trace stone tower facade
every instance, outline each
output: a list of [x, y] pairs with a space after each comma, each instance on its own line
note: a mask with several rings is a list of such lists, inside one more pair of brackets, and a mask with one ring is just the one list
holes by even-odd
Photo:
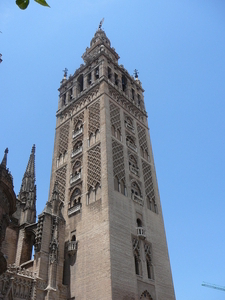
[[[118, 64], [119, 57], [100, 25], [83, 56], [84, 63], [68, 79], [66, 70], [60, 85], [54, 149], [50, 187], [51, 194], [42, 213], [36, 218], [35, 151], [33, 147], [17, 201], [17, 210], [14, 214], [14, 222], [9, 229], [10, 234], [6, 235], [4, 253], [9, 253], [8, 270], [0, 277], [0, 299], [77, 300], [175, 300], [172, 278], [160, 201], [150, 140], [142, 86], [136, 71], [134, 77], [130, 76], [123, 66]], [[6, 244], [13, 240], [11, 250], [7, 252]], [[32, 246], [34, 246], [34, 259], [31, 259]]]
[[51, 184], [51, 191], [57, 180], [60, 198], [64, 205], [62, 209], [66, 224], [65, 231], [65, 258], [63, 283], [69, 286], [69, 297], [73, 299], [116, 299], [151, 299], [166, 300], [175, 299], [161, 208], [147, 121], [142, 85], [136, 73], [135, 78], [129, 75], [125, 68], [118, 64], [119, 56], [111, 44], [104, 31], [100, 28], [95, 34], [83, 56], [84, 63], [68, 80], [66, 74], [60, 85]]

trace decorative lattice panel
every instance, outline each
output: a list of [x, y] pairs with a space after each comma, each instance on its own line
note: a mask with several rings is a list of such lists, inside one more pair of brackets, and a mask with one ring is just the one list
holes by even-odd
[[88, 151], [88, 168], [87, 185], [88, 191], [90, 187], [91, 187], [95, 188], [97, 184], [101, 184], [101, 149], [100, 144], [99, 144], [95, 146]]
[[123, 179], [125, 184], [126, 180], [125, 179], [125, 170], [124, 159], [123, 146], [119, 143], [112, 139], [112, 143], [113, 161], [113, 168], [114, 176], [118, 176], [117, 177], [119, 181]]
[[148, 195], [151, 199], [155, 199], [155, 195], [154, 190], [152, 176], [151, 166], [145, 162], [143, 160], [142, 162], [142, 168], [144, 177], [145, 191], [147, 197]]
[[141, 147], [149, 153], [148, 148], [147, 140], [146, 137], [146, 133], [145, 129], [138, 124], [137, 127], [138, 133], [139, 143], [140, 147]]
[[116, 128], [114, 129], [119, 129], [121, 132], [121, 127], [120, 112], [120, 108], [112, 103], [111, 101], [110, 104], [110, 115], [111, 125], [112, 125]]
[[64, 201], [65, 195], [66, 178], [66, 173], [67, 167], [66, 165], [64, 166], [58, 170], [56, 172], [56, 181], [58, 181], [58, 187], [59, 193], [59, 197], [61, 201]]
[[94, 103], [94, 104], [89, 107], [89, 124], [88, 129], [89, 137], [91, 133], [94, 134], [95, 134], [96, 130], [100, 130], [100, 102], [99, 100]]
[[69, 123], [67, 123], [60, 128], [59, 139], [59, 147], [58, 154], [63, 154], [66, 150], [67, 152], [68, 147], [68, 143], [69, 129]]
[[83, 124], [84, 120], [84, 112], [81, 113], [73, 118], [73, 120], [74, 128], [77, 124], [77, 123], [81, 121]]

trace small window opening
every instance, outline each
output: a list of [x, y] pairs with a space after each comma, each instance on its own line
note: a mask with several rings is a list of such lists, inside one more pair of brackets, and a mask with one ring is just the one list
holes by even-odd
[[92, 83], [92, 79], [91, 72], [90, 72], [87, 77], [88, 86], [89, 85]]
[[148, 278], [151, 279], [153, 278], [152, 269], [151, 261], [148, 257], [147, 262], [147, 270]]
[[126, 77], [123, 75], [122, 76], [122, 90], [125, 91], [126, 91], [127, 81]]
[[111, 68], [108, 67], [108, 79], [111, 79], [112, 73]]
[[66, 104], [66, 95], [65, 93], [62, 97], [62, 103], [64, 107]]
[[137, 94], [138, 100], [138, 104], [140, 107], [141, 102], [141, 98], [139, 94]]
[[137, 255], [134, 256], [135, 262], [135, 271], [136, 275], [139, 275], [140, 274], [139, 265], [139, 260]]
[[132, 97], [133, 101], [135, 97], [135, 92], [133, 88], [132, 89]]
[[72, 87], [69, 91], [69, 99], [72, 100], [73, 96], [73, 92]]
[[137, 227], [142, 227], [142, 222], [139, 218], [135, 221], [137, 221]]
[[118, 74], [115, 73], [114, 75], [115, 79], [115, 85], [118, 85]]
[[76, 235], [73, 235], [71, 239], [71, 241], [76, 241]]
[[95, 79], [99, 79], [99, 68], [98, 66], [95, 70]]
[[78, 77], [77, 81], [78, 83], [78, 87], [79, 93], [83, 91], [83, 75], [82, 74]]

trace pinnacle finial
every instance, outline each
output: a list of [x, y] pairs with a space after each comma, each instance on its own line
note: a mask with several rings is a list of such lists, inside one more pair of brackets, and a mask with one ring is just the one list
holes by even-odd
[[21, 190], [20, 188], [20, 193], [24, 191], [25, 191], [29, 192], [31, 188], [32, 189], [33, 189], [35, 185], [35, 145], [33, 145], [32, 148], [28, 163], [22, 181]]
[[55, 182], [52, 194], [56, 193], [60, 193], [58, 191], [58, 181], [55, 181]]
[[68, 78], [67, 77], [67, 74], [68, 70], [66, 67], [63, 71], [64, 73], [64, 79]]
[[35, 154], [35, 148], [36, 150], [35, 143], [32, 147], [32, 149], [31, 153], [34, 154]]
[[139, 73], [137, 69], [135, 69], [134, 72], [135, 79], [138, 79], [138, 73]]
[[2, 160], [1, 164], [5, 169], [7, 164], [7, 159], [8, 149], [7, 147], [4, 152], [4, 156]]

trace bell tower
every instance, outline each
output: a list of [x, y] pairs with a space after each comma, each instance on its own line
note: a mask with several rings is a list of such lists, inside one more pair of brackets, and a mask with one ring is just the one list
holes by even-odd
[[60, 84], [55, 139], [50, 188], [52, 194], [57, 181], [58, 202], [63, 204], [61, 211], [65, 222], [65, 240], [63, 284], [68, 286], [68, 298], [79, 300], [87, 299], [116, 300], [136, 300], [140, 299], [163, 300], [174, 300], [175, 298], [165, 232], [147, 121], [147, 113], [145, 109], [143, 89], [136, 70], [133, 78], [123, 66], [118, 64], [119, 56], [100, 25], [82, 57], [84, 62], [72, 75], [68, 76], [65, 68], [64, 77]]

